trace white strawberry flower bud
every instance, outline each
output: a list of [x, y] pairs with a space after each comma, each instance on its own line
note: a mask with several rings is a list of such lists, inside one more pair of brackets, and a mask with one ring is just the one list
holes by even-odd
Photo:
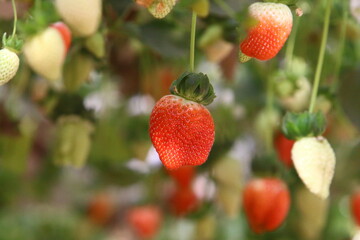
[[16, 53], [13, 52], [6, 48], [0, 50], [0, 86], [6, 83], [10, 80], [15, 76], [19, 66], [19, 59]]
[[292, 149], [292, 157], [294, 164], [296, 170], [299, 176], [308, 189], [313, 193], [324, 199], [328, 197], [329, 193], [329, 189], [334, 173], [335, 164], [336, 160], [334, 152], [332, 148], [326, 139], [321, 136], [316, 137], [305, 137], [300, 139], [296, 141]]

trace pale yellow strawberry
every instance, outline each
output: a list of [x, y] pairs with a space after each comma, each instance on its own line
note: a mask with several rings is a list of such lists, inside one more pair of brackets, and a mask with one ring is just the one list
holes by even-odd
[[292, 157], [294, 164], [296, 170], [303, 182], [311, 192], [317, 195], [322, 198], [327, 198], [329, 194], [329, 189], [334, 173], [335, 164], [336, 160], [334, 152], [332, 148], [326, 139], [321, 136], [316, 137], [306, 137], [296, 141], [292, 149]]
[[303, 111], [308, 105], [310, 99], [311, 89], [311, 85], [308, 80], [308, 79], [304, 77], [301, 77], [297, 80], [296, 85], [296, 89], [288, 96], [282, 97], [280, 100], [282, 105], [288, 110], [296, 112]]
[[320, 198], [312, 193], [306, 188], [302, 187], [296, 191], [295, 196], [295, 205], [297, 209], [297, 221], [296, 221], [299, 233], [302, 237], [301, 239], [313, 240], [318, 239], [324, 227], [326, 222], [329, 202], [328, 199], [324, 199]]
[[10, 80], [16, 75], [19, 65], [19, 59], [16, 53], [6, 48], [0, 50], [0, 86], [6, 83]]
[[60, 32], [54, 28], [48, 26], [48, 28], [34, 36], [27, 39], [23, 48], [23, 51], [27, 61], [31, 68], [38, 74], [42, 76], [48, 80], [53, 81], [60, 79], [63, 65], [66, 56], [65, 45], [62, 37]]
[[68, 24], [75, 36], [81, 36], [79, 37], [89, 36], [95, 33], [100, 25], [102, 14], [102, 0], [56, 0], [55, 2], [56, 8], [63, 20]]

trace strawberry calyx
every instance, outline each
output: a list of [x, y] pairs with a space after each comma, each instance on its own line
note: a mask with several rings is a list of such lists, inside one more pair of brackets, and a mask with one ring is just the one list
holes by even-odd
[[17, 35], [8, 37], [7, 38], [6, 34], [5, 32], [2, 39], [3, 47], [17, 54], [19, 54], [21, 51], [23, 44], [23, 40], [18, 38]]
[[173, 82], [170, 88], [171, 94], [182, 97], [182, 98], [199, 103], [203, 105], [208, 105], [213, 102], [213, 101], [216, 96], [214, 92], [213, 87], [209, 81], [208, 76], [202, 73], [184, 72], [180, 77]]
[[304, 137], [312, 137], [312, 136], [316, 137], [321, 135], [325, 131], [326, 125], [326, 120], [324, 115], [322, 112], [312, 113], [307, 112], [299, 113], [295, 113], [287, 112], [283, 119], [282, 126], [282, 131], [287, 138], [293, 140], [297, 140]]

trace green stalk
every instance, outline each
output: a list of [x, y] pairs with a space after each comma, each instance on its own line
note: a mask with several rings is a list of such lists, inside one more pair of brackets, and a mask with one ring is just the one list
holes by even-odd
[[14, 15], [14, 23], [13, 27], [12, 38], [14, 38], [16, 33], [17, 19], [17, 11], [15, 1], [16, 0], [12, 0], [12, 4]]
[[316, 101], [319, 86], [322, 69], [324, 60], [325, 53], [325, 49], [328, 35], [330, 19], [331, 14], [332, 0], [327, 0], [326, 10], [325, 13], [323, 29], [322, 38], [319, 55], [315, 74], [314, 83], [312, 91], [311, 99], [309, 108], [309, 112], [312, 113], [314, 109]]
[[287, 45], [285, 54], [286, 64], [286, 65], [288, 68], [291, 67], [293, 55], [295, 43], [297, 33], [300, 20], [300, 17], [296, 16], [295, 19], [291, 35], [290, 36]]
[[194, 67], [195, 49], [195, 43], [196, 29], [196, 25], [197, 15], [195, 11], [193, 11], [192, 14], [191, 31], [190, 48], [190, 72], [194, 72]]

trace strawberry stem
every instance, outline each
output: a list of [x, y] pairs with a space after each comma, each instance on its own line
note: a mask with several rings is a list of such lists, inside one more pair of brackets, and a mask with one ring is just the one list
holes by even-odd
[[197, 15], [195, 11], [192, 11], [192, 19], [191, 28], [190, 45], [190, 72], [194, 72], [194, 67], [195, 49], [195, 43], [196, 29], [196, 25]]
[[319, 55], [315, 74], [314, 82], [309, 109], [309, 111], [311, 114], [314, 110], [315, 105], [319, 86], [322, 69], [324, 60], [326, 43], [327, 43], [327, 39], [329, 30], [329, 26], [331, 13], [332, 0], [327, 0], [326, 10], [325, 13], [323, 29], [322, 38]]
[[16, 33], [17, 19], [17, 11], [15, 1], [16, 0], [12, 0], [12, 4], [14, 15], [14, 23], [13, 27], [12, 38], [14, 38]]
[[295, 17], [294, 25], [292, 31], [292, 32], [289, 38], [287, 45], [285, 56], [286, 61], [286, 65], [288, 69], [291, 68], [292, 61], [294, 50], [295, 42], [298, 28], [300, 20], [300, 17]]

